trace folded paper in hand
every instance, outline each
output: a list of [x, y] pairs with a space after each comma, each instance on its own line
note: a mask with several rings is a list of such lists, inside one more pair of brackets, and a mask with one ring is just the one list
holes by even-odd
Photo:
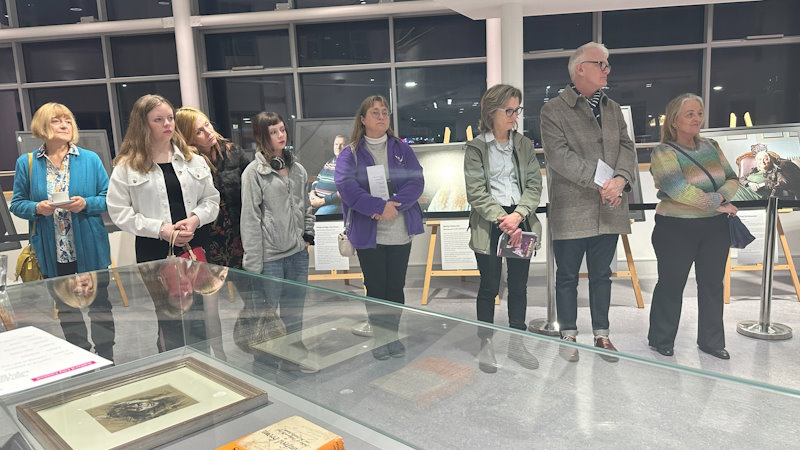
[[604, 187], [605, 182], [613, 178], [614, 173], [614, 169], [602, 160], [598, 158], [598, 161], [595, 173], [594, 180], [595, 184], [601, 187]]
[[533, 256], [536, 247], [537, 237], [536, 233], [532, 232], [522, 232], [522, 238], [520, 244], [516, 246], [512, 246], [508, 244], [509, 236], [508, 234], [502, 234], [498, 242], [497, 253], [498, 257], [529, 259]]

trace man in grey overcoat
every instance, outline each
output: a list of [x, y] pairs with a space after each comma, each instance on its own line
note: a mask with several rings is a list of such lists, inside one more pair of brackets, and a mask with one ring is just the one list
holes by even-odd
[[[589, 298], [595, 346], [610, 351], [617, 351], [609, 338], [609, 311], [611, 291], [611, 263], [616, 251], [619, 234], [630, 233], [629, 210], [625, 193], [634, 181], [636, 153], [619, 105], [603, 92], [610, 69], [607, 49], [601, 44], [590, 42], [578, 48], [569, 60], [568, 69], [572, 82], [556, 97], [547, 102], [541, 110], [541, 133], [547, 168], [550, 209], [548, 222], [553, 236], [553, 251], [557, 265], [556, 280], [556, 297], [558, 321], [562, 339], [575, 343], [577, 335], [577, 291], [579, 270], [585, 254], [589, 278]], [[559, 354], [572, 363], [578, 360], [578, 352], [573, 346], [563, 346]], [[606, 353], [600, 356], [612, 362], [618, 359]]]

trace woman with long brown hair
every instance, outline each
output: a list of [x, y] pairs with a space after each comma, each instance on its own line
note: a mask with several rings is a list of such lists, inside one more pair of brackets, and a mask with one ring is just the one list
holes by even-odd
[[168, 254], [170, 235], [177, 230], [176, 248], [188, 243], [193, 247], [205, 247], [206, 237], [198, 228], [216, 219], [219, 209], [220, 194], [214, 187], [210, 169], [203, 158], [197, 156], [179, 132], [175, 130], [174, 109], [170, 102], [162, 96], [149, 94], [141, 97], [134, 104], [125, 138], [114, 161], [115, 166], [111, 176], [107, 199], [108, 210], [112, 220], [119, 228], [136, 235], [136, 252], [137, 262], [151, 261], [165, 258]]

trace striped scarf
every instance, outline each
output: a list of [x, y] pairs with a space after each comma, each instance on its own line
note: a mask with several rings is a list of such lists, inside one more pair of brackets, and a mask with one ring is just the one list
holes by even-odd
[[[584, 97], [590, 106], [599, 126], [602, 128], [601, 116], [599, 103], [601, 96], [601, 90], [597, 90], [591, 97]], [[575, 86], [574, 83], [570, 85], [579, 96], [583, 96], [582, 95]]]

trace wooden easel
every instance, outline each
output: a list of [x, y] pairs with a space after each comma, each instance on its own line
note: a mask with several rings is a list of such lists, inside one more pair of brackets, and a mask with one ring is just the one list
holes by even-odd
[[[425, 275], [424, 280], [421, 305], [427, 305], [429, 296], [430, 282], [432, 277], [462, 277], [462, 281], [467, 276], [480, 276], [478, 269], [464, 270], [433, 270], [433, 263], [439, 227], [442, 221], [436, 220], [428, 220], [424, 223], [431, 228], [431, 235], [429, 243]], [[495, 299], [495, 304], [500, 304], [499, 295]]]
[[[631, 249], [628, 238], [626, 234], [622, 234], [621, 236], [628, 267], [628, 271], [620, 271], [612, 272], [612, 277], [623, 278], [629, 278], [631, 279], [638, 309], [639, 308], [644, 308], [643, 299], [638, 277], [632, 255]], [[578, 278], [588, 278], [588, 273], [580, 273]]]
[[332, 270], [328, 273], [320, 274], [312, 274], [308, 276], [308, 281], [319, 281], [340, 280], [344, 280], [344, 285], [350, 286], [349, 281], [355, 279], [359, 279], [363, 281], [363, 273], [351, 273], [347, 270], [342, 271], [340, 272], [336, 270]]
[[[779, 240], [787, 263], [774, 265], [774, 270], [789, 270], [798, 300], [800, 302], [800, 281], [797, 274], [785, 234], [781, 224], [780, 217], [778, 217], [776, 223]], [[724, 278], [724, 303], [729, 305], [730, 299], [730, 275], [731, 271], [763, 271], [763, 263], [750, 265], [732, 266], [731, 263], [730, 251], [729, 250]]]

